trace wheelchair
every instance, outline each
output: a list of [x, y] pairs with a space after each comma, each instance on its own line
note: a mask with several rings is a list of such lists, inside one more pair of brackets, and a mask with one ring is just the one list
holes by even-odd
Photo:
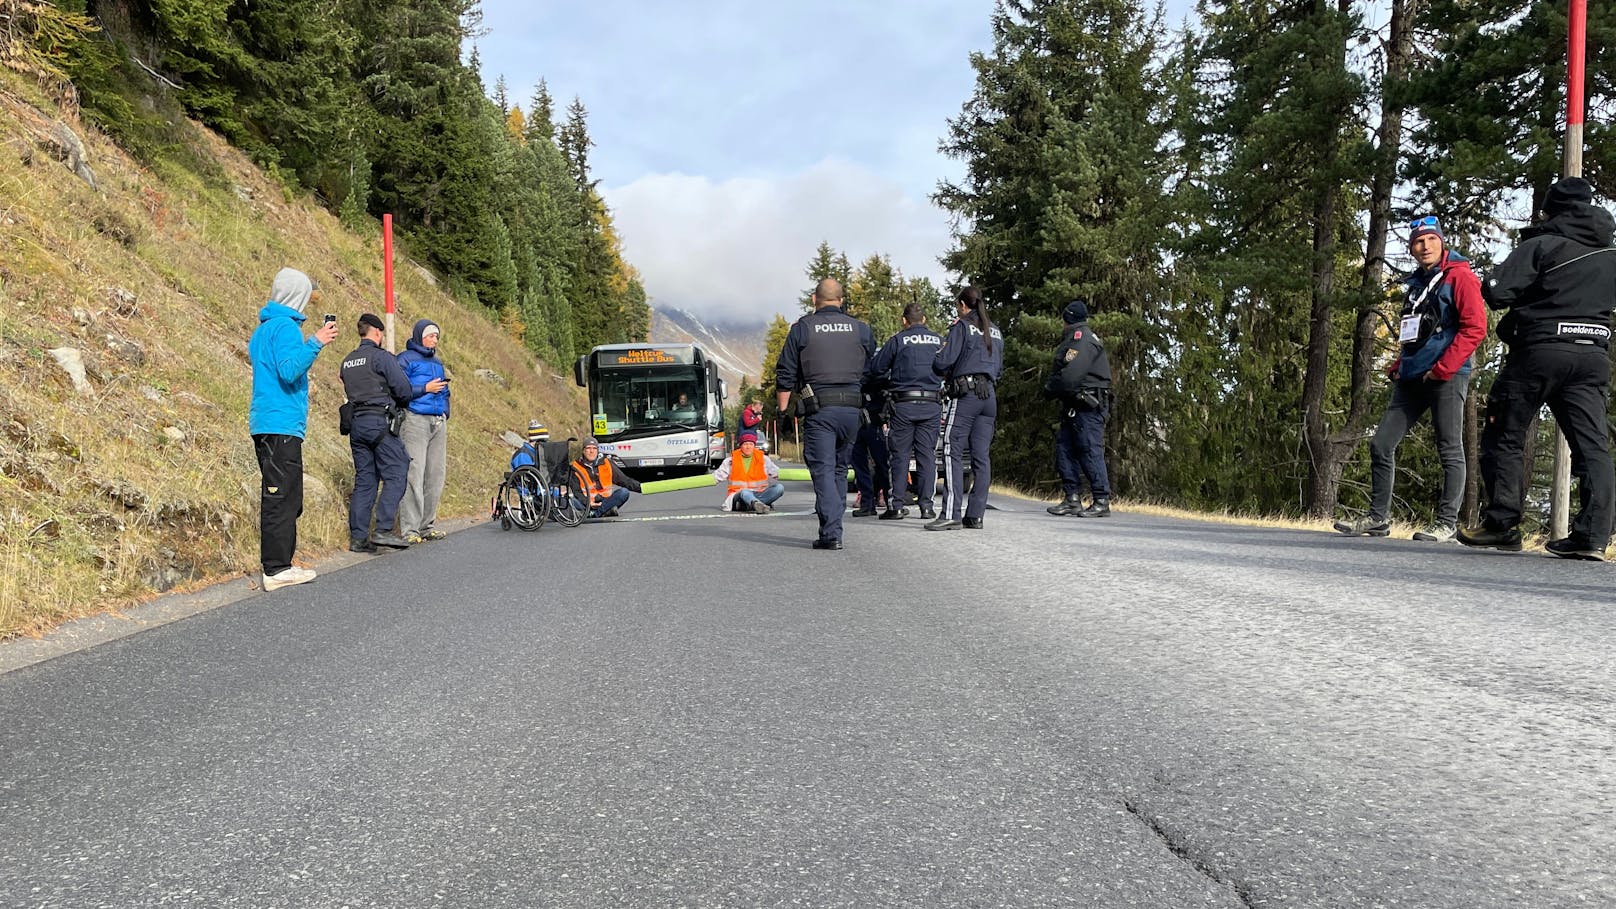
[[506, 473], [492, 500], [491, 516], [499, 521], [502, 530], [518, 529], [527, 532], [538, 531], [550, 516], [551, 499], [549, 493], [549, 486], [538, 469], [531, 465], [523, 465]]
[[570, 438], [564, 441], [550, 441], [544, 443], [544, 458], [550, 473], [546, 486], [545, 505], [547, 518], [567, 527], [576, 527], [584, 521], [588, 510], [580, 504], [584, 497], [584, 492], [572, 467], [569, 444], [578, 440]]

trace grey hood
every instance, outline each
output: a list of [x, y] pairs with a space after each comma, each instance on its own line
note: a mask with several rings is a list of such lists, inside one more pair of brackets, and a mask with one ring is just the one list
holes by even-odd
[[314, 289], [312, 280], [303, 272], [289, 267], [280, 270], [275, 276], [270, 293], [270, 300], [288, 307], [300, 313], [304, 312]]

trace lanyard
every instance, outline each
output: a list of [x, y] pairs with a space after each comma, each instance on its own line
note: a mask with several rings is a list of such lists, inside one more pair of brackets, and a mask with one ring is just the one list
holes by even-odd
[[1441, 281], [1444, 276], [1444, 272], [1439, 265], [1436, 273], [1421, 292], [1418, 297], [1413, 300], [1410, 306], [1410, 312], [1417, 310], [1429, 294]]

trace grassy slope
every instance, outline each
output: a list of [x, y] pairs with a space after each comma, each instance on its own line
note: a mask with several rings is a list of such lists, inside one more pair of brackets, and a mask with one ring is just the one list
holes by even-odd
[[[0, 637], [39, 631], [62, 621], [152, 595], [153, 590], [257, 570], [257, 470], [245, 424], [251, 378], [245, 349], [274, 272], [285, 264], [305, 270], [323, 286], [321, 310], [338, 313], [344, 331], [315, 364], [305, 467], [310, 479], [300, 531], [301, 557], [346, 545], [346, 494], [353, 480], [347, 441], [336, 433], [339, 359], [355, 344], [353, 325], [361, 311], [381, 311], [380, 238], [358, 237], [307, 199], [294, 199], [219, 138], [201, 129], [184, 130], [209, 165], [201, 175], [172, 166], [143, 169], [95, 132], [75, 121], [101, 185], [95, 192], [46, 152], [23, 158], [50, 117], [22, 101], [0, 75]], [[443, 354], [455, 382], [445, 515], [480, 513], [510, 454], [499, 435], [540, 414], [555, 431], [583, 435], [583, 400], [563, 371], [535, 361], [483, 313], [460, 306], [402, 260], [397, 272], [401, 337], [416, 318], [430, 317], [444, 325]], [[83, 349], [94, 392], [80, 395], [46, 350], [62, 346]], [[482, 366], [507, 378], [509, 389], [472, 376]], [[135, 294], [133, 312], [113, 297], [113, 287]]]

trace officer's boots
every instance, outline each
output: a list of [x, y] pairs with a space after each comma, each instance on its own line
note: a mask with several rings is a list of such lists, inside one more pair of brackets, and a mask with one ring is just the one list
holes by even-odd
[[1078, 511], [1075, 516], [1083, 518], [1099, 518], [1108, 517], [1111, 512], [1108, 498], [1102, 497], [1095, 497], [1089, 506]]
[[1084, 508], [1081, 497], [1078, 493], [1068, 493], [1062, 502], [1045, 509], [1049, 514], [1059, 516], [1077, 516]]

